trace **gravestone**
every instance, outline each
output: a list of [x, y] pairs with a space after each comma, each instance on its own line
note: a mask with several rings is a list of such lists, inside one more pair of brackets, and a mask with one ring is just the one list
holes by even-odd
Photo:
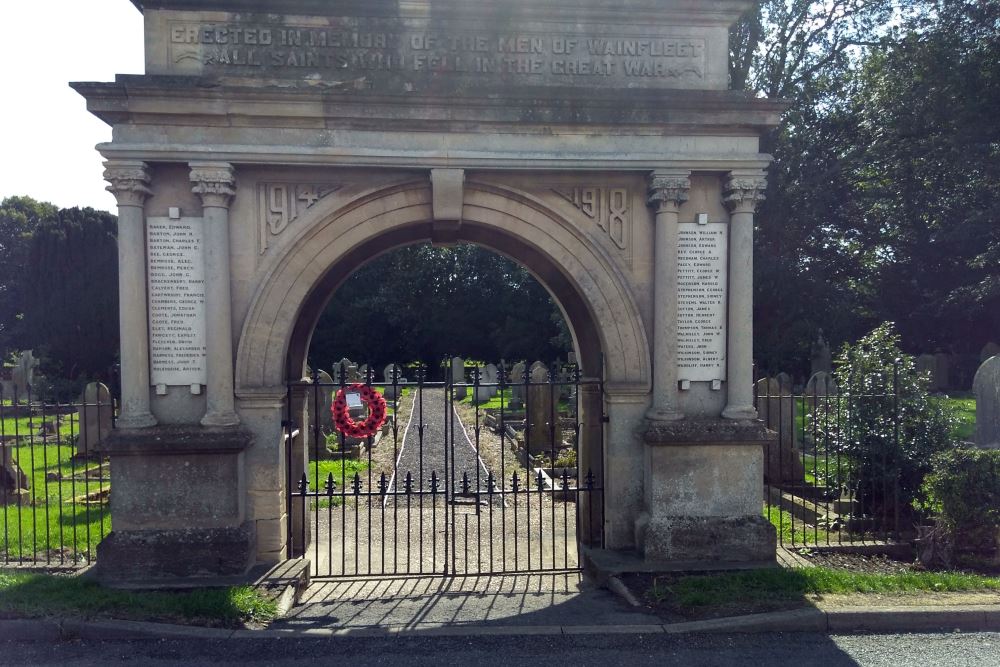
[[494, 364], [491, 363], [486, 365], [484, 372], [484, 382], [488, 384], [487, 389], [489, 393], [489, 397], [492, 398], [496, 396], [499, 390], [497, 385], [499, 381], [499, 368]]
[[93, 382], [87, 385], [79, 398], [80, 405], [78, 413], [79, 434], [76, 455], [80, 457], [92, 456], [100, 452], [103, 445], [110, 434], [112, 429], [113, 406], [108, 388], [103, 383]]
[[811, 351], [811, 375], [821, 372], [828, 373], [832, 372], [832, 353], [829, 344], [826, 340], [822, 329], [819, 329], [817, 340], [813, 343]]
[[496, 394], [496, 388], [489, 386], [490, 381], [495, 382], [496, 372], [494, 365], [493, 380], [490, 379], [491, 377], [488, 367], [479, 368], [475, 369], [479, 376], [479, 386], [473, 388], [475, 403], [483, 403], [488, 401]]
[[35, 383], [34, 372], [39, 364], [39, 360], [34, 358], [32, 350], [27, 350], [21, 352], [12, 371], [12, 376], [14, 395], [21, 401], [27, 401], [31, 386]]
[[359, 382], [365, 383], [369, 380], [368, 376], [369, 370], [369, 366], [366, 364], [362, 364], [358, 369]]
[[530, 384], [528, 388], [526, 406], [526, 443], [530, 454], [551, 453], [554, 448], [558, 452], [561, 446], [562, 436], [560, 419], [553, 400], [557, 395], [555, 387], [550, 384], [548, 368], [539, 360], [532, 365], [530, 373]]
[[389, 364], [384, 368], [383, 375], [384, 388], [383, 395], [386, 400], [392, 402], [396, 401], [398, 397], [402, 392], [402, 387], [397, 386], [401, 381], [402, 368], [395, 364]]
[[980, 363], [984, 362], [994, 356], [1000, 355], [1000, 345], [991, 341], [986, 344], [982, 349], [980, 355]]
[[793, 406], [794, 398], [791, 394], [791, 387], [782, 385], [777, 378], [763, 378], [755, 384], [758, 414], [767, 428], [780, 434], [778, 440], [766, 446], [766, 458], [765, 479], [768, 483], [777, 485], [786, 484], [800, 485], [804, 483], [804, 467], [800, 453], [794, 441]]
[[934, 354], [935, 362], [934, 371], [932, 377], [932, 382], [933, 388], [939, 391], [946, 391], [951, 385], [951, 380], [950, 376], [952, 359], [951, 355], [943, 353]]
[[815, 397], [819, 398], [838, 395], [839, 390], [835, 378], [831, 373], [821, 371], [813, 374], [807, 382], [805, 388], [804, 394], [809, 397]]
[[[450, 379], [453, 385], [464, 384], [466, 380], [465, 375], [465, 361], [460, 357], [454, 357], [451, 361], [451, 374]], [[453, 386], [453, 393], [455, 400], [461, 400], [467, 397], [467, 388], [464, 386]]]
[[319, 396], [313, 399], [318, 401], [318, 410], [312, 410], [317, 413], [318, 424], [320, 431], [324, 434], [328, 434], [333, 432], [333, 420], [331, 408], [332, 404], [333, 396], [336, 390], [335, 383], [332, 376], [325, 371], [320, 370], [317, 376], [319, 384], [316, 389]]
[[27, 504], [30, 498], [30, 483], [27, 477], [12, 457], [13, 443], [4, 442], [0, 441], [0, 504], [13, 505]]
[[336, 365], [334, 369], [333, 376], [337, 384], [343, 383], [346, 384], [351, 384], [360, 382], [360, 376], [357, 365], [353, 362], [345, 357], [340, 360]]
[[511, 386], [511, 399], [508, 406], [513, 410], [518, 410], [523, 409], [525, 400], [524, 381], [524, 377], [526, 369], [526, 362], [517, 362], [511, 370], [509, 379]]
[[1000, 449], [1000, 354], [988, 359], [981, 365], [976, 374], [973, 385], [973, 389], [976, 399], [976, 419], [975, 442], [978, 447], [990, 449]]
[[787, 373], [781, 372], [776, 375], [775, 378], [780, 388], [780, 393], [785, 394], [791, 394], [793, 389], [793, 381], [791, 375]]

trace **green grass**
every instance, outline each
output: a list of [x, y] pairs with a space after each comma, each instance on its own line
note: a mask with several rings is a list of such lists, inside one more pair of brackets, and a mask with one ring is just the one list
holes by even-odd
[[[0, 521], [0, 553], [11, 559], [34, 559], [56, 562], [93, 558], [97, 544], [111, 529], [111, 520], [106, 501], [92, 504], [75, 501], [89, 494], [107, 489], [108, 485], [97, 480], [70, 479], [74, 475], [99, 465], [95, 460], [73, 461], [75, 447], [71, 445], [43, 444], [22, 444], [13, 448], [12, 457], [30, 479], [31, 504], [5, 506]], [[47, 480], [47, 473], [63, 474], [63, 480]]]
[[[366, 473], [369, 467], [368, 462], [364, 460], [345, 459], [339, 460], [309, 461], [310, 492], [318, 490], [322, 493], [326, 493], [326, 483], [331, 473], [336, 484], [333, 498], [320, 498], [314, 503], [317, 509], [340, 505], [341, 501], [339, 495], [343, 493], [349, 496], [352, 494], [352, 480], [356, 474], [361, 476], [365, 489], [368, 484]], [[373, 477], [372, 484], [377, 486], [377, 479]]]
[[948, 404], [953, 408], [957, 422], [953, 427], [951, 433], [953, 438], [959, 441], [972, 441], [974, 438], [976, 415], [976, 399], [971, 397], [951, 397], [946, 399]]
[[[793, 517], [788, 511], [772, 506], [765, 505], [763, 509], [763, 516], [769, 520], [776, 529], [778, 534], [779, 544], [789, 545], [796, 544], [804, 544], [814, 541], [816, 537], [816, 532], [812, 527], [807, 528], [801, 520], [795, 519], [793, 525]], [[820, 538], [825, 537], [825, 531], [819, 530]]]
[[277, 612], [277, 604], [252, 587], [235, 587], [220, 589], [204, 589], [182, 592], [131, 592], [103, 588], [95, 582], [77, 577], [15, 572], [0, 570], [0, 613], [24, 617], [38, 617], [54, 615], [77, 615], [87, 617], [111, 617], [130, 620], [150, 620], [194, 622], [235, 627], [248, 622], [265, 622], [274, 618]]
[[673, 580], [667, 578], [659, 579], [649, 593], [651, 598], [658, 601], [669, 599], [681, 607], [721, 606], [738, 603], [758, 602], [768, 600], [792, 600], [810, 594], [876, 594], [934, 592], [1000, 591], [1000, 578], [950, 572], [911, 572], [888, 574], [857, 573], [824, 567], [814, 568], [757, 570], [715, 575], [683, 576]]
[[[47, 415], [44, 420], [39, 416], [13, 418], [9, 417], [0, 420], [0, 435], [8, 436], [30, 436], [36, 434], [45, 421], [51, 421], [55, 419], [55, 415]], [[67, 441], [80, 429], [76, 414], [63, 415], [63, 422], [58, 426], [59, 440]], [[56, 435], [48, 435], [47, 440], [57, 441]], [[36, 436], [36, 440], [40, 440], [42, 436]]]

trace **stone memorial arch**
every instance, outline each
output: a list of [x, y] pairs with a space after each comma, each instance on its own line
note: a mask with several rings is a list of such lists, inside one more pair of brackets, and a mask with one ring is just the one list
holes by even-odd
[[751, 3], [746, 0], [637, 0], [620, 7], [593, 0], [416, 0], [412, 2], [283, 0], [133, 0], [145, 17], [146, 73], [106, 83], [74, 83], [93, 113], [113, 127], [113, 141], [100, 145], [110, 191], [118, 198], [123, 393], [117, 431], [107, 445], [115, 480], [112, 534], [98, 547], [99, 574], [112, 581], [243, 574], [254, 562], [275, 562], [287, 556], [287, 456], [281, 423], [288, 412], [286, 382], [302, 378], [311, 332], [330, 294], [358, 267], [389, 249], [419, 242], [480, 244], [521, 262], [547, 287], [567, 316], [583, 371], [604, 377], [603, 451], [589, 451], [605, 485], [604, 531], [607, 549], [639, 551], [650, 562], [741, 562], [773, 559], [774, 529], [761, 517], [764, 428], [755, 418], [752, 377], [752, 255], [754, 210], [763, 193], [769, 156], [760, 153], [759, 136], [776, 125], [781, 105], [728, 91], [728, 28]]

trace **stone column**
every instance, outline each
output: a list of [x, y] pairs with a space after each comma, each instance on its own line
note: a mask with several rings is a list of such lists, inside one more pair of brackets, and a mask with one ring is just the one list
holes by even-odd
[[723, 418], [739, 420], [757, 419], [753, 398], [753, 260], [754, 214], [758, 203], [764, 199], [766, 180], [760, 171], [745, 172], [730, 172], [724, 191], [724, 201], [731, 211], [729, 246], [729, 292], [727, 404], [722, 414]]
[[107, 188], [118, 200], [118, 238], [121, 378], [122, 404], [117, 426], [122, 429], [148, 428], [156, 425], [157, 421], [150, 411], [150, 383], [145, 226], [144, 205], [146, 198], [152, 194], [148, 186], [150, 179], [146, 163], [139, 161], [112, 160], [105, 163], [104, 177], [110, 184]]
[[654, 172], [650, 175], [648, 201], [655, 211], [654, 286], [654, 301], [653, 400], [647, 418], [656, 421], [678, 420], [684, 417], [678, 406], [678, 327], [678, 214], [680, 205], [687, 200], [690, 187], [689, 172], [670, 173]]
[[198, 162], [190, 164], [190, 179], [193, 184], [193, 192], [201, 196], [203, 207], [205, 275], [207, 371], [207, 411], [200, 423], [204, 426], [233, 426], [240, 423], [235, 410], [231, 304], [229, 220], [229, 205], [235, 193], [234, 168], [229, 163]]

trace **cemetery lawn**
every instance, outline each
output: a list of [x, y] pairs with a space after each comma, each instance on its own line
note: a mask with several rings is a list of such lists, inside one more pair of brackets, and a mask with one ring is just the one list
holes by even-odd
[[0, 617], [31, 618], [58, 615], [111, 618], [127, 620], [157, 621], [228, 627], [238, 627], [248, 623], [261, 624], [273, 619], [277, 612], [277, 604], [258, 590], [247, 586], [215, 589], [203, 589], [180, 592], [124, 591], [104, 588], [93, 581], [76, 576], [24, 573], [0, 570]]
[[976, 415], [976, 399], [970, 394], [948, 396], [947, 401], [954, 411], [957, 420], [952, 429], [952, 437], [959, 441], [971, 441], [974, 439]]
[[333, 498], [320, 498], [315, 504], [316, 509], [332, 506], [339, 506], [341, 502], [339, 496], [343, 490], [347, 497], [351, 495], [351, 482], [356, 474], [362, 477], [366, 488], [367, 486], [367, 478], [365, 474], [369, 466], [367, 460], [344, 459], [344, 460], [309, 461], [309, 473], [310, 491], [318, 490], [323, 494], [326, 490], [326, 483], [331, 473], [336, 485]]
[[[795, 519], [793, 524], [793, 516], [787, 511], [774, 506], [769, 506], [765, 504], [763, 510], [763, 516], [768, 519], [777, 530], [779, 543], [781, 545], [805, 544], [811, 541], [816, 541], [816, 534], [812, 528], [807, 528], [803, 521]], [[820, 538], [826, 538], [826, 531], [819, 530]]]
[[[56, 563], [81, 561], [96, 556], [96, 546], [111, 529], [111, 519], [105, 498], [100, 497], [86, 503], [85, 496], [108, 490], [110, 484], [97, 478], [84, 479], [86, 470], [96, 475], [101, 463], [95, 459], [74, 460], [75, 446], [68, 444], [52, 444], [21, 444], [13, 447], [12, 456], [30, 480], [31, 504], [4, 506], [0, 536], [0, 559], [25, 559]], [[59, 479], [47, 479], [49, 473], [58, 475]]]

